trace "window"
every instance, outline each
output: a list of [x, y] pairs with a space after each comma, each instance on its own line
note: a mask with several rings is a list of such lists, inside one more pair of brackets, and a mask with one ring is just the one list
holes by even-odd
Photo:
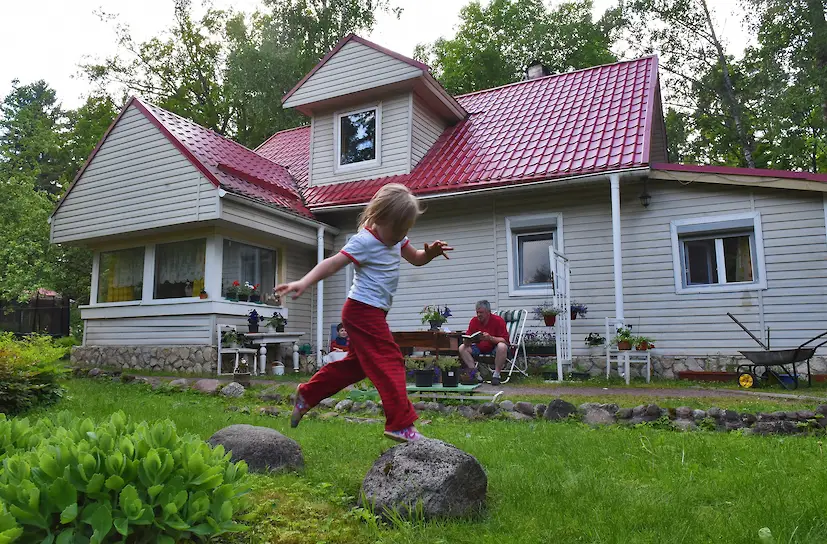
[[259, 284], [259, 293], [265, 302], [269, 301], [276, 283], [277, 258], [274, 250], [261, 248], [231, 240], [224, 239], [223, 248], [222, 281], [222, 296], [226, 296], [227, 289], [235, 281], [239, 281], [243, 285], [246, 281], [253, 285]]
[[204, 286], [206, 239], [199, 239], [156, 245], [156, 252], [154, 298], [159, 299], [194, 297], [198, 297]]
[[552, 279], [549, 256], [549, 248], [558, 248], [561, 229], [562, 217], [558, 214], [546, 214], [544, 215], [520, 216], [506, 218], [507, 242], [509, 266], [509, 292], [510, 296], [529, 295], [536, 295], [539, 290], [546, 290], [550, 287]]
[[673, 221], [671, 225], [676, 289], [677, 293], [762, 289], [766, 287], [762, 233], [759, 213], [734, 215]]
[[377, 165], [380, 161], [381, 109], [378, 105], [370, 108], [336, 115], [336, 143], [337, 169], [345, 169]]
[[145, 252], [144, 247], [139, 247], [116, 251], [100, 253], [99, 260], [98, 288], [97, 299], [98, 303], [142, 300], [144, 257]]

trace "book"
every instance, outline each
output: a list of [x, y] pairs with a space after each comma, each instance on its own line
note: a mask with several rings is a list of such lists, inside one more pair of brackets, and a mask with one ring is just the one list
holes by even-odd
[[462, 337], [463, 341], [468, 340], [472, 341], [473, 342], [477, 341], [482, 335], [482, 331], [478, 331], [470, 335], [463, 334]]

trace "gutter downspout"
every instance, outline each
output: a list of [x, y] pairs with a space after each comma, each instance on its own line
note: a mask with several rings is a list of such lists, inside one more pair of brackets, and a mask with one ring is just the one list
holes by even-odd
[[[317, 345], [316, 353], [317, 357], [317, 366], [321, 366], [323, 345], [322, 341], [324, 330], [323, 324], [324, 290], [324, 280], [318, 282], [317, 287], [316, 331]], [[324, 260], [324, 243], [325, 227], [320, 225], [317, 230], [317, 264]], [[293, 369], [298, 372], [298, 368]]]
[[611, 194], [612, 218], [613, 249], [615, 300], [615, 318], [621, 321], [625, 319], [624, 315], [623, 294], [622, 267], [621, 226], [620, 219], [620, 176], [616, 174], [610, 174]]

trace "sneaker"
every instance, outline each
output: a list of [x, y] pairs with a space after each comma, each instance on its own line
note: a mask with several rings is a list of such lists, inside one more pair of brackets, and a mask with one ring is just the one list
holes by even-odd
[[494, 375], [491, 379], [491, 384], [495, 386], [497, 386], [501, 384], [500, 378], [495, 376]]
[[303, 397], [300, 392], [299, 386], [297, 386], [296, 393], [296, 397], [294, 403], [294, 408], [291, 415], [290, 426], [293, 428], [297, 427], [302, 418], [310, 409], [310, 407]]
[[396, 431], [385, 431], [384, 435], [392, 440], [400, 442], [410, 442], [419, 440], [425, 437], [412, 425], [404, 429]]

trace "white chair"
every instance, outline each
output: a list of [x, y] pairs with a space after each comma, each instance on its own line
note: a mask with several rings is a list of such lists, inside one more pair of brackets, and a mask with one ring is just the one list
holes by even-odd
[[[528, 313], [526, 309], [521, 309], [517, 310], [504, 310], [496, 313], [504, 319], [508, 333], [510, 346], [508, 351], [505, 368], [502, 370], [509, 376], [500, 382], [507, 383], [510, 379], [515, 371], [527, 376], [528, 365], [524, 339], [525, 326], [527, 319]], [[494, 355], [481, 355], [476, 358], [478, 367], [481, 362], [488, 367], [489, 372], [493, 372], [495, 368], [494, 361]]]
[[234, 356], [234, 364], [232, 373], [234, 374], [238, 368], [240, 360], [242, 354], [247, 354], [251, 355], [248, 366], [253, 374], [257, 374], [256, 354], [259, 352], [255, 349], [240, 347], [231, 347], [223, 345], [223, 333], [231, 330], [237, 333], [237, 327], [233, 325], [221, 324], [217, 324], [217, 337], [218, 357], [217, 374], [222, 376], [222, 363], [223, 355], [230, 354]]
[[650, 384], [651, 376], [651, 355], [649, 351], [625, 350], [619, 350], [612, 340], [617, 333], [617, 329], [625, 324], [624, 320], [606, 317], [605, 322], [606, 348], [606, 379], [610, 377], [612, 366], [614, 363], [617, 367], [618, 375], [624, 377], [627, 385], [630, 384], [631, 375], [630, 368], [631, 364], [640, 365], [646, 365], [646, 382]]

